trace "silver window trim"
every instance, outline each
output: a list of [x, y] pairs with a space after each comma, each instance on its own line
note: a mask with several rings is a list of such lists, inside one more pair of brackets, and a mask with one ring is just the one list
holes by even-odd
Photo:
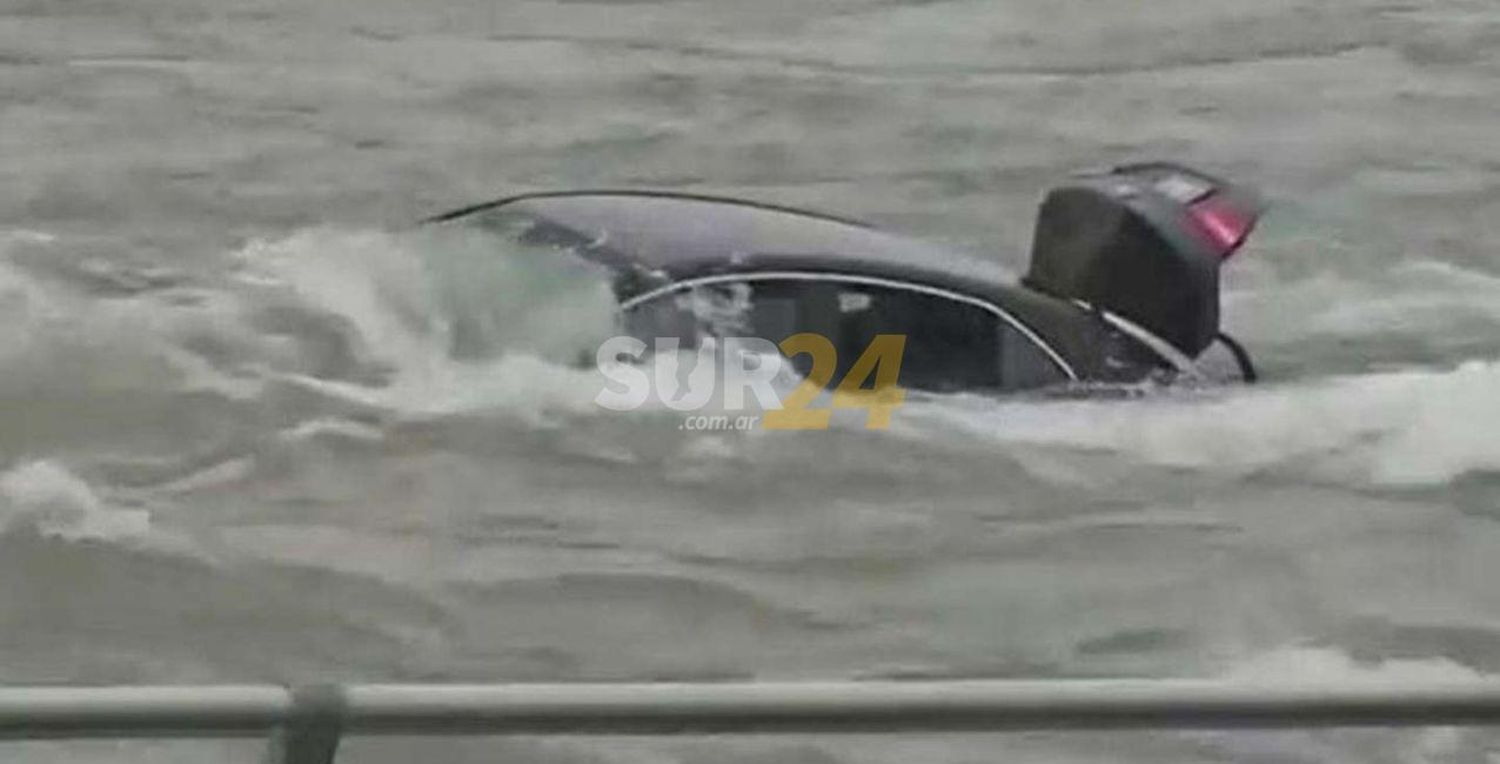
[[1125, 318], [1106, 310], [1101, 309], [1083, 300], [1073, 300], [1074, 304], [1090, 312], [1098, 315], [1108, 324], [1139, 342], [1172, 364], [1178, 372], [1196, 381], [1202, 381], [1206, 378], [1193, 359], [1172, 345], [1148, 330]]
[[943, 298], [978, 307], [1000, 318], [1042, 350], [1067, 376], [1071, 382], [1081, 379], [1072, 366], [1050, 345], [1028, 326], [1002, 308], [988, 301], [937, 287], [893, 279], [850, 274], [800, 271], [765, 271], [749, 273], [719, 274], [688, 279], [656, 288], [622, 301], [620, 308], [623, 313], [645, 302], [675, 292], [716, 283], [774, 280], [837, 282], [901, 289]]

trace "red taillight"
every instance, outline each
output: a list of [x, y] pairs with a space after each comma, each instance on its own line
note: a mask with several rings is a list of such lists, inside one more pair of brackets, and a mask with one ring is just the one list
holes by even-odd
[[1190, 205], [1189, 212], [1199, 226], [1218, 247], [1220, 256], [1225, 259], [1230, 256], [1244, 243], [1255, 223], [1256, 217], [1254, 213], [1248, 213], [1236, 206], [1232, 200], [1220, 194], [1214, 194]]

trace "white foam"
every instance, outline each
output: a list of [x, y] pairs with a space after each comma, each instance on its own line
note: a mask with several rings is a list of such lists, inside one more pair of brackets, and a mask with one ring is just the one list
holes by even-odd
[[1450, 370], [1413, 370], [1326, 379], [1310, 383], [1207, 393], [1170, 394], [1137, 400], [987, 403], [970, 400], [945, 401], [931, 406], [914, 405], [897, 417], [918, 429], [957, 428], [1006, 444], [1035, 444], [1105, 450], [1162, 466], [1247, 473], [1270, 467], [1304, 470], [1322, 478], [1389, 485], [1418, 485], [1444, 483], [1468, 472], [1500, 470], [1500, 440], [1493, 433], [1500, 416], [1500, 361], [1472, 361]]
[[1286, 646], [1250, 657], [1229, 667], [1222, 678], [1248, 683], [1317, 682], [1356, 682], [1361, 681], [1384, 682], [1398, 681], [1423, 682], [1461, 681], [1483, 678], [1482, 674], [1468, 667], [1443, 658], [1397, 659], [1374, 662], [1358, 662], [1342, 651], [1329, 647]]
[[[600, 343], [619, 332], [618, 309], [606, 272], [569, 253], [529, 250], [503, 238], [463, 228], [402, 234], [314, 229], [279, 240], [254, 242], [240, 252], [237, 278], [246, 314], [269, 311], [319, 316], [343, 330], [361, 364], [390, 370], [369, 381], [327, 377], [300, 371], [276, 371], [269, 376], [308, 392], [368, 409], [420, 416], [449, 415], [465, 412], [508, 412], [539, 425], [555, 414], [630, 416], [602, 409], [595, 401], [608, 382], [594, 365]], [[701, 361], [696, 350], [647, 357], [644, 370], [652, 379], [682, 377]], [[695, 311], [729, 311], [718, 318], [723, 330], [735, 316], [735, 307], [693, 303]], [[784, 394], [800, 381], [785, 363], [774, 385]], [[722, 412], [722, 390], [716, 390], [701, 414]], [[644, 413], [665, 412], [670, 408], [653, 395], [641, 408]], [[248, 314], [239, 323], [256, 323]], [[716, 344], [704, 338], [710, 352]]]
[[303, 387], [365, 405], [411, 412], [443, 413], [474, 408], [512, 407], [519, 411], [559, 408], [578, 411], [603, 387], [595, 371], [567, 365], [580, 358], [592, 359], [597, 344], [614, 333], [616, 305], [604, 273], [564, 253], [526, 251], [502, 239], [472, 231], [452, 230], [403, 234], [316, 229], [279, 240], [254, 242], [239, 254], [244, 266], [238, 277], [247, 301], [263, 310], [319, 313], [345, 330], [359, 362], [391, 372], [372, 382], [321, 378], [313, 374], [293, 372], [282, 376]]
[[147, 511], [117, 509], [106, 506], [85, 482], [53, 461], [35, 461], [14, 468], [0, 475], [0, 530], [7, 532], [17, 528], [28, 528], [47, 536], [76, 540], [88, 539], [111, 540], [143, 537], [150, 529], [150, 515]]

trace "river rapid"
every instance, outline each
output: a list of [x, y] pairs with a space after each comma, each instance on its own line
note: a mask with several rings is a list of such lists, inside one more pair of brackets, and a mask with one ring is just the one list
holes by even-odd
[[[610, 680], [949, 677], [1463, 677], [1500, 672], [1500, 104], [1500, 6], [1478, 0], [1169, 0], [1148, 4], [1078, 0], [589, 1], [0, 0], [0, 663], [6, 683]], [[1023, 268], [1035, 206], [1046, 186], [1072, 170], [1149, 157], [1189, 161], [1261, 187], [1276, 206], [1226, 272], [1226, 325], [1261, 358], [1266, 385], [1105, 401], [998, 401], [963, 395], [911, 401], [885, 431], [684, 433], [674, 411], [601, 411], [598, 376], [562, 362], [611, 326], [600, 284], [513, 252], [452, 245], [409, 226], [420, 217], [507, 193], [541, 188], [637, 186], [732, 194], [841, 212]], [[908, 762], [1470, 762], [1500, 746], [1491, 732], [1415, 730], [645, 740], [351, 740], [348, 761], [904, 764]], [[253, 743], [14, 743], [3, 756], [21, 761], [255, 761]]]

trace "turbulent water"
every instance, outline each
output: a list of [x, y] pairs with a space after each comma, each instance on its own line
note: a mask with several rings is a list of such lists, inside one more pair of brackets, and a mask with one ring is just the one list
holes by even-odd
[[[962, 676], [1463, 676], [1500, 672], [1500, 11], [1488, 0], [1351, 1], [833, 0], [823, 3], [411, 0], [0, 0], [0, 661], [6, 682], [565, 680]], [[674, 412], [612, 413], [593, 405], [600, 379], [560, 362], [610, 329], [609, 304], [595, 276], [514, 252], [407, 229], [420, 216], [519, 189], [635, 185], [731, 193], [840, 211], [1021, 266], [1039, 193], [1068, 170], [1145, 156], [1189, 160], [1263, 187], [1277, 206], [1228, 274], [1227, 325], [1261, 356], [1268, 385], [1122, 401], [1002, 402], [960, 396], [908, 403], [888, 431], [684, 433]], [[1482, 731], [1074, 734], [828, 739], [353, 741], [350, 761], [725, 762], [1440, 762], [1481, 760], [1500, 740]], [[254, 744], [18, 744], [3, 755], [30, 761], [255, 759]]]

